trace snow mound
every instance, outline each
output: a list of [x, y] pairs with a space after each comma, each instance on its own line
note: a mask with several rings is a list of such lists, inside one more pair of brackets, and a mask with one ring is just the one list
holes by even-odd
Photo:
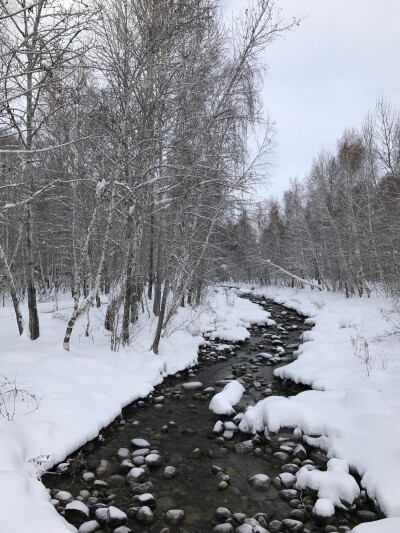
[[314, 514], [321, 517], [329, 517], [334, 515], [335, 514], [335, 510], [334, 506], [330, 500], [325, 498], [319, 498], [316, 502], [313, 509], [313, 514]]
[[[354, 478], [349, 474], [345, 472], [340, 468], [331, 469], [328, 461], [328, 471], [308, 470], [307, 467], [302, 467], [297, 474], [296, 488], [301, 489], [309, 488], [317, 491], [319, 498], [330, 501], [333, 506], [341, 508], [345, 508], [342, 502], [346, 502], [351, 505], [360, 494], [360, 489]], [[316, 508], [322, 510], [327, 507], [324, 502]]]
[[223, 390], [215, 395], [210, 402], [209, 409], [216, 414], [223, 415], [230, 415], [236, 412], [233, 408], [233, 406], [239, 403], [245, 390], [243, 386], [239, 381], [233, 380], [225, 386]]
[[242, 326], [237, 326], [232, 328], [224, 329], [221, 328], [216, 330], [210, 334], [210, 339], [213, 340], [217, 339], [225, 341], [233, 342], [244, 341], [251, 336], [246, 327]]

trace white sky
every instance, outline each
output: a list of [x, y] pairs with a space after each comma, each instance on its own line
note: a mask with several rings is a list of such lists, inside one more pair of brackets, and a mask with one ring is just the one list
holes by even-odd
[[[313, 161], [322, 147], [335, 150], [336, 142], [346, 127], [360, 127], [367, 112], [374, 109], [376, 100], [383, 97], [396, 108], [400, 110], [400, 0], [276, 0], [276, 5], [282, 9], [283, 16], [289, 21], [294, 15], [304, 19], [298, 27], [268, 48], [265, 53], [269, 69], [266, 76], [263, 97], [265, 107], [276, 122], [277, 142], [275, 167], [272, 169], [267, 193], [280, 197], [292, 177], [303, 177], [309, 170]], [[224, 0], [227, 13], [249, 5], [249, 0]]]

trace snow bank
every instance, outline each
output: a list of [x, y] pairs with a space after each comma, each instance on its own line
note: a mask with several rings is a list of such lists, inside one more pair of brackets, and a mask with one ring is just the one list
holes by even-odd
[[[53, 312], [54, 304], [39, 304], [41, 337], [33, 343], [24, 336], [19, 338], [11, 307], [0, 308], [0, 373], [26, 390], [24, 401], [17, 400], [12, 423], [0, 417], [0, 533], [19, 531], [63, 533], [77, 530], [66, 523], [49, 502], [48, 492], [37, 478], [38, 472], [48, 469], [95, 436], [121, 412], [122, 407], [140, 397], [147, 396], [164, 377], [196, 364], [198, 348], [204, 342], [202, 334], [212, 334], [218, 330], [242, 333], [246, 324], [269, 321], [269, 315], [258, 306], [239, 297], [231, 291], [211, 291], [206, 304], [194, 311], [189, 308], [180, 308], [161, 341], [158, 357], [150, 351], [157, 319], [142, 315], [135, 327], [135, 338], [131, 348], [114, 353], [110, 351], [108, 338], [103, 336], [104, 308], [92, 310], [89, 337], [85, 336], [86, 321], [83, 317], [75, 328], [69, 354], [62, 349], [62, 341], [72, 304], [68, 299], [59, 302], [57, 310]], [[230, 340], [239, 341], [243, 336], [232, 333]], [[12, 398], [8, 408], [13, 411]]]
[[352, 533], [396, 533], [400, 531], [400, 518], [389, 518], [381, 520], [368, 523], [362, 524], [356, 527], [352, 531]]
[[[356, 297], [348, 299], [341, 295], [315, 291], [284, 288], [261, 288], [251, 292], [285, 305], [309, 317], [308, 322], [315, 324], [311, 331], [303, 334], [304, 342], [297, 351], [298, 358], [292, 363], [274, 370], [276, 376], [310, 385], [314, 390], [304, 392], [288, 399], [269, 397], [248, 410], [242, 420], [240, 428], [247, 431], [278, 431], [280, 427], [301, 428], [307, 442], [321, 447], [327, 451], [329, 457], [339, 457], [358, 471], [362, 478], [362, 485], [388, 517], [400, 516], [400, 340], [398, 336], [387, 334], [390, 328], [382, 314], [390, 313], [391, 302], [383, 297], [360, 298]], [[373, 523], [369, 529], [357, 529], [357, 533], [380, 532]]]
[[233, 406], [237, 405], [240, 401], [242, 397], [245, 389], [239, 381], [233, 380], [225, 386], [223, 390], [215, 395], [210, 402], [209, 409], [216, 414], [223, 415], [230, 415], [236, 412], [233, 408]]

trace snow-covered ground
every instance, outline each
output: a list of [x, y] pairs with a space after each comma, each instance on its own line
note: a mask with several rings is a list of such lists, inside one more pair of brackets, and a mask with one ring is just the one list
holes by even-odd
[[92, 310], [89, 338], [85, 336], [86, 320], [81, 318], [73, 334], [70, 353], [62, 350], [62, 341], [72, 302], [67, 300], [61, 301], [56, 312], [52, 303], [39, 304], [41, 335], [34, 343], [25, 336], [19, 338], [11, 307], [0, 308], [0, 392], [4, 395], [8, 385], [15, 383], [20, 391], [16, 398], [12, 395], [6, 404], [1, 403], [0, 430], [0, 533], [44, 533], [64, 533], [77, 530], [63, 520], [51, 505], [47, 491], [38, 479], [37, 474], [58, 462], [89, 440], [93, 438], [120, 413], [123, 406], [150, 393], [165, 376], [194, 365], [197, 361], [197, 352], [204, 339], [200, 335], [205, 333], [234, 341], [249, 336], [246, 326], [252, 323], [269, 323], [268, 314], [256, 305], [224, 290], [211, 290], [204, 306], [194, 312], [187, 308], [181, 308], [168, 329], [160, 344], [160, 355], [155, 356], [150, 350], [155, 330], [155, 319], [145, 311], [135, 328], [135, 338], [130, 349], [111, 353], [109, 340], [103, 334], [104, 308]]
[[[329, 457], [340, 459], [361, 475], [363, 486], [389, 519], [356, 527], [353, 533], [384, 533], [400, 531], [400, 341], [384, 316], [391, 312], [391, 302], [382, 297], [344, 299], [342, 295], [316, 291], [272, 287], [256, 289], [252, 292], [288, 306], [309, 317], [308, 321], [314, 325], [311, 331], [303, 334], [304, 342], [299, 348], [297, 361], [275, 370], [277, 376], [308, 384], [314, 389], [290, 398], [269, 397], [248, 410], [241, 423], [241, 429], [275, 432], [281, 427], [300, 428], [305, 440], [326, 450]], [[324, 473], [302, 472], [298, 481], [302, 484], [319, 490], [321, 513], [329, 513], [333, 504], [353, 500], [357, 492], [345, 468]]]
[[[74, 331], [69, 354], [62, 349], [62, 339], [71, 304], [68, 300], [61, 302], [57, 312], [52, 304], [39, 304], [42, 336], [35, 342], [19, 336], [11, 308], [0, 308], [0, 384], [5, 376], [28, 394], [6, 404], [12, 421], [6, 421], [4, 404], [0, 421], [0, 532], [63, 533], [74, 530], [52, 507], [46, 490], [37, 478], [38, 471], [51, 467], [98, 433], [119, 414], [123, 406], [149, 393], [165, 376], [196, 364], [198, 346], [203, 342], [202, 334], [229, 340], [238, 340], [248, 337], [247, 327], [250, 323], [269, 322], [268, 315], [257, 306], [224, 290], [210, 291], [208, 303], [197, 313], [181, 308], [161, 343], [159, 357], [150, 352], [156, 322], [145, 311], [135, 328], [135, 339], [130, 349], [111, 353], [108, 340], [103, 334], [104, 308], [92, 312], [89, 338], [84, 336], [86, 322], [83, 318]], [[247, 411], [241, 426], [246, 429], [276, 431], [283, 425], [301, 429], [306, 440], [326, 449], [332, 460], [327, 473], [314, 474], [303, 471], [298, 482], [319, 490], [319, 511], [330, 514], [333, 505], [357, 497], [357, 491], [347, 471], [355, 468], [362, 477], [362, 484], [390, 519], [356, 527], [353, 533], [392, 533], [400, 530], [400, 339], [390, 333], [390, 326], [381, 313], [390, 311], [391, 302], [379, 297], [346, 299], [340, 295], [313, 291], [265, 287], [254, 292], [293, 308], [308, 316], [314, 328], [306, 334], [296, 362], [276, 370], [279, 376], [311, 385], [315, 389], [290, 398], [269, 397]]]

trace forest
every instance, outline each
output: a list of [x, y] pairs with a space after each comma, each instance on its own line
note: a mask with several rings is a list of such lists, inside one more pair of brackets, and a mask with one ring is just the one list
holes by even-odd
[[[282, 202], [270, 199], [241, 212], [237, 221], [231, 220], [226, 228], [229, 246], [226, 252], [230, 275], [238, 280], [252, 280], [266, 284], [290, 280], [290, 275], [283, 273], [277, 266], [283, 267], [298, 278], [315, 282], [320, 287], [329, 291], [344, 293], [346, 297], [368, 295], [375, 290], [395, 296], [399, 294], [399, 259], [398, 255], [400, 231], [398, 211], [400, 194], [400, 115], [386, 100], [378, 100], [374, 110], [367, 115], [360, 131], [354, 128], [347, 129], [338, 140], [335, 154], [325, 149], [316, 155], [311, 169], [304, 179], [295, 179], [284, 193]], [[299, 281], [292, 277], [293, 283]]]
[[[0, 251], [3, 296], [11, 295], [20, 333], [28, 326], [32, 341], [41, 335], [36, 303], [70, 290], [75, 302], [63, 341], [66, 351], [76, 319], [88, 313], [95, 302], [100, 306], [99, 293], [110, 295], [105, 326], [112, 334], [112, 345], [129, 344], [131, 323], [135, 323], [141, 301], [146, 293], [160, 322], [153, 346], [157, 353], [160, 333], [182, 301], [199, 302], [203, 285], [215, 279], [219, 233], [236, 211], [266, 161], [271, 147], [271, 124], [263, 116], [258, 96], [263, 66], [259, 56], [266, 46], [296, 23], [285, 24], [272, 2], [258, 2], [230, 29], [225, 26], [213, 0], [174, 1], [122, 0], [65, 3], [52, 0], [33, 3], [17, 0], [11, 3], [1, 2], [0, 140], [1, 174], [0, 199], [1, 226]], [[249, 139], [253, 130], [261, 132], [261, 142], [249, 149]], [[20, 305], [26, 299], [29, 309], [29, 324], [24, 325]]]

